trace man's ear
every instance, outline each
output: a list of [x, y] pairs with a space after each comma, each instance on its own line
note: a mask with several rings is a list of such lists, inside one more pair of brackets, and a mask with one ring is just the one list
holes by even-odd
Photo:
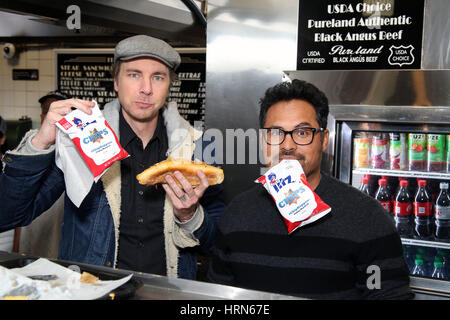
[[329, 130], [327, 129], [325, 129], [324, 133], [323, 131], [322, 146], [322, 152], [325, 152], [328, 146], [329, 140]]

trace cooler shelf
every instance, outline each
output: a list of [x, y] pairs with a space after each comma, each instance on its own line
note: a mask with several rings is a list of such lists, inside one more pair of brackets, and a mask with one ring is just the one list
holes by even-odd
[[360, 168], [356, 169], [352, 169], [354, 174], [368, 174], [382, 176], [388, 176], [409, 177], [420, 178], [441, 179], [450, 179], [450, 173], [438, 172], [432, 172], [401, 170], [378, 169], [366, 168]]
[[414, 239], [408, 238], [401, 238], [402, 244], [407, 245], [411, 245], [424, 247], [428, 247], [446, 249], [450, 249], [450, 243], [444, 242], [425, 240]]

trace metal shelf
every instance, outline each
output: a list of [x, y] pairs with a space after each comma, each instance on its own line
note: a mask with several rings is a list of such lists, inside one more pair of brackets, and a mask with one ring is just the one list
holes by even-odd
[[407, 238], [401, 238], [402, 244], [407, 245], [412, 245], [417, 246], [446, 249], [450, 249], [450, 243], [444, 242], [435, 241], [427, 240], [423, 240]]
[[438, 172], [411, 171], [403, 170], [376, 169], [368, 168], [360, 168], [356, 169], [352, 169], [354, 174], [367, 174], [383, 176], [392, 176], [405, 177], [422, 178], [439, 179], [450, 180], [450, 173]]

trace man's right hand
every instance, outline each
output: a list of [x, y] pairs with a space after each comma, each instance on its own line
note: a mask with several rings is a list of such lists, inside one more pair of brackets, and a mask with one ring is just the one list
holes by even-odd
[[90, 108], [96, 104], [94, 102], [86, 100], [74, 99], [68, 99], [66, 100], [61, 100], [51, 103], [49, 110], [41, 125], [41, 127], [38, 132], [34, 137], [31, 142], [34, 147], [41, 150], [45, 150], [55, 143], [56, 137], [56, 129], [57, 131], [56, 123], [66, 115], [72, 111], [72, 108], [76, 108], [90, 115], [92, 112]]

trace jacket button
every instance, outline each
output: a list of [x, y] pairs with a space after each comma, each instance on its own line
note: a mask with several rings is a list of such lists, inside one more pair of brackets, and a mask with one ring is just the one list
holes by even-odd
[[107, 267], [111, 267], [111, 263], [109, 260], [106, 264]]
[[10, 157], [5, 157], [5, 161], [8, 163], [12, 163], [13, 161], [14, 160]]

